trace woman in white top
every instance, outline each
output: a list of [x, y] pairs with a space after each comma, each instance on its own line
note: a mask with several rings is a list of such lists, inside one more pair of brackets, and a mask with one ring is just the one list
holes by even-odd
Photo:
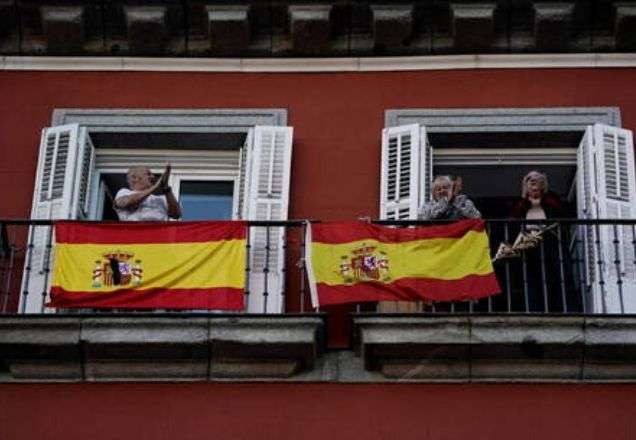
[[[169, 163], [162, 176], [154, 183], [154, 176], [147, 167], [140, 166], [132, 167], [128, 170], [127, 177], [129, 188], [120, 189], [114, 199], [114, 207], [120, 220], [125, 221], [165, 221], [169, 218], [177, 219], [181, 217], [181, 209], [168, 183], [171, 168]], [[155, 193], [160, 191], [161, 195], [155, 195]]]

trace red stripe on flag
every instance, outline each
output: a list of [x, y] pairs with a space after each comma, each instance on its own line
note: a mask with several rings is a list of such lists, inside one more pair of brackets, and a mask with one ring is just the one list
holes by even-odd
[[480, 219], [470, 219], [442, 225], [420, 226], [412, 228], [396, 228], [377, 225], [366, 222], [334, 222], [315, 224], [311, 226], [312, 241], [328, 244], [337, 244], [370, 239], [385, 243], [399, 243], [423, 239], [444, 238], [461, 238], [469, 231], [483, 232], [485, 223]]
[[416, 278], [403, 278], [388, 284], [361, 282], [354, 285], [340, 285], [332, 286], [322, 283], [317, 283], [319, 301], [319, 305], [343, 304], [352, 303], [382, 301], [416, 301], [421, 300], [444, 301], [453, 301], [474, 300], [500, 293], [501, 289], [494, 274], [486, 275], [470, 275], [458, 280], [447, 280]]
[[218, 288], [192, 289], [149, 289], [145, 290], [125, 289], [106, 293], [84, 292], [73, 292], [67, 291], [60, 287], [55, 286], [51, 288], [51, 300], [46, 306], [62, 308], [110, 308], [133, 309], [197, 309], [242, 311], [244, 307], [244, 297], [242, 289], [222, 287]]
[[247, 223], [243, 221], [216, 221], [194, 222], [135, 222], [101, 223], [66, 221], [55, 222], [55, 235], [57, 243], [123, 244], [171, 243], [188, 242], [203, 242], [236, 239], [245, 239]]

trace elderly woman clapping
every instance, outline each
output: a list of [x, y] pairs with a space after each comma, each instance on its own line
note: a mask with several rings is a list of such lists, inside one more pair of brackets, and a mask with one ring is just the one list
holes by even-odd
[[461, 177], [454, 180], [449, 176], [442, 175], [435, 178], [432, 187], [432, 201], [423, 205], [418, 213], [418, 218], [424, 220], [455, 220], [475, 218], [480, 218], [481, 214], [476, 208], [472, 201], [465, 195], [461, 193]]

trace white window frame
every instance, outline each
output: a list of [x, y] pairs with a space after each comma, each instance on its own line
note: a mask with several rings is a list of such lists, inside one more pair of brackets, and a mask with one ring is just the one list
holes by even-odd
[[[201, 158], [213, 159], [219, 150], [175, 150], [171, 149], [161, 150], [127, 148], [123, 149], [104, 149], [96, 148], [96, 156], [106, 157], [113, 162], [124, 162], [127, 156], [145, 157], [143, 153], [147, 153], [147, 161], [142, 159], [141, 164], [151, 162], [156, 164], [149, 167], [151, 171], [156, 174], [162, 173], [164, 169], [163, 163], [159, 167], [156, 163], [162, 161], [156, 156], [177, 157], [187, 156], [194, 162]], [[228, 173], [220, 173], [202, 167], [198, 169], [190, 165], [183, 167], [173, 163], [169, 184], [173, 187], [173, 191], [178, 200], [181, 180], [220, 181], [233, 181], [233, 218], [238, 202], [239, 154], [237, 150], [236, 155], [236, 167]], [[127, 174], [128, 167], [108, 165], [102, 166], [96, 164], [91, 185], [91, 194], [95, 195], [89, 202], [89, 208], [90, 218], [96, 220], [102, 218], [105, 190], [101, 181], [102, 174]], [[160, 151], [160, 155], [152, 152]]]
[[182, 181], [213, 182], [232, 182], [233, 188], [232, 196], [231, 219], [236, 220], [236, 214], [239, 198], [239, 178], [238, 174], [233, 178], [228, 178], [219, 176], [188, 173], [182, 173], [172, 172], [169, 183], [172, 188], [173, 193], [176, 199], [180, 202], [180, 187]]

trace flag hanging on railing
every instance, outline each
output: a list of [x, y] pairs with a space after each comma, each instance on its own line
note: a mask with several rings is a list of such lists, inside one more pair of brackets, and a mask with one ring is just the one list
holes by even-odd
[[363, 222], [337, 222], [308, 225], [306, 254], [308, 273], [313, 306], [386, 300], [415, 301], [421, 300], [446, 301], [473, 300], [499, 293], [500, 289], [491, 264], [488, 239], [483, 220], [465, 220], [449, 224], [403, 228], [386, 227]]
[[198, 309], [242, 310], [244, 306], [243, 296], [245, 281], [246, 249], [246, 223], [230, 221], [206, 222], [141, 223], [90, 223], [64, 221], [55, 223], [55, 244], [54, 270], [49, 307], [71, 308]]

